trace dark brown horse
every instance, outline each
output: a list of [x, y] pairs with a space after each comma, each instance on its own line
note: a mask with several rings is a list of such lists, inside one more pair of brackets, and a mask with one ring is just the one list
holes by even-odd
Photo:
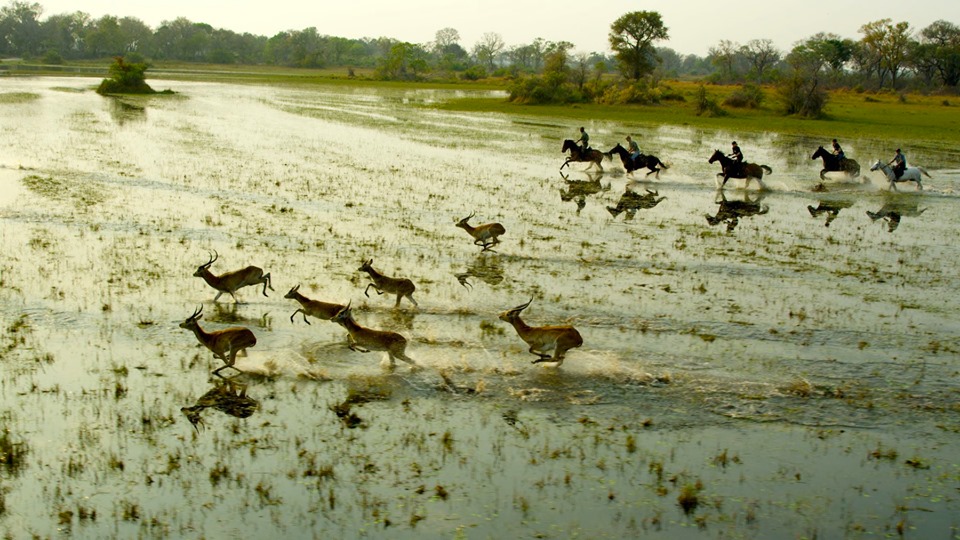
[[610, 158], [615, 153], [619, 156], [626, 171], [629, 174], [636, 170], [646, 168], [650, 171], [645, 175], [655, 174], [655, 177], [659, 179], [659, 175], [660, 171], [668, 168], [668, 166], [659, 160], [656, 156], [640, 154], [634, 159], [629, 152], [618, 143], [615, 147], [605, 153]]
[[822, 158], [823, 169], [820, 172], [820, 179], [826, 179], [825, 174], [829, 172], [841, 172], [846, 174], [853, 178], [860, 176], [860, 164], [855, 160], [844, 157], [842, 160], [837, 156], [829, 152], [821, 145], [813, 154], [811, 159]]
[[591, 164], [586, 168], [589, 169], [595, 164], [602, 172], [603, 169], [601, 164], [604, 154], [598, 150], [588, 148], [585, 153], [572, 139], [567, 139], [563, 141], [562, 152], [570, 151], [570, 155], [560, 167], [560, 171], [571, 162], [590, 162]]
[[722, 183], [718, 183], [717, 188], [722, 189], [729, 178], [742, 178], [746, 179], [746, 183], [744, 187], [748, 187], [751, 179], [755, 179], [760, 185], [761, 189], [767, 189], [762, 180], [764, 172], [768, 174], [772, 174], [772, 169], [766, 165], [758, 165], [754, 163], [743, 162], [738, 164], [732, 159], [723, 154], [720, 150], [715, 150], [708, 162], [712, 164], [716, 161], [720, 162], [722, 172], [716, 176], [723, 177]]

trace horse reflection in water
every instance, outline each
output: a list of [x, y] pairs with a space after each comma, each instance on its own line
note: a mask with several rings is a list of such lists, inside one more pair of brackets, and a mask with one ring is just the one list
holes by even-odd
[[723, 191], [718, 191], [718, 195], [715, 201], [720, 205], [715, 215], [706, 214], [705, 217], [709, 225], [714, 226], [725, 222], [727, 232], [732, 232], [739, 223], [741, 218], [757, 215], [762, 215], [769, 212], [769, 207], [760, 203], [765, 197], [764, 193], [759, 193], [752, 199], [748, 193], [744, 192], [743, 200], [739, 200], [728, 201]]
[[499, 256], [488, 256], [485, 254], [480, 254], [464, 272], [455, 275], [460, 284], [465, 288], [472, 289], [473, 285], [468, 280], [471, 278], [476, 278], [491, 286], [495, 286], [501, 283], [504, 278], [504, 273], [500, 261]]
[[658, 192], [645, 189], [646, 193], [642, 194], [636, 192], [631, 189], [631, 185], [627, 184], [626, 189], [615, 207], [611, 206], [606, 207], [609, 213], [615, 218], [621, 213], [625, 213], [624, 221], [628, 221], [634, 218], [638, 210], [643, 209], [651, 209], [655, 207], [667, 197], [659, 197]]
[[826, 214], [824, 226], [829, 227], [831, 223], [835, 220], [842, 209], [850, 208], [853, 204], [853, 201], [848, 199], [839, 199], [835, 200], [819, 200], [817, 208], [810, 205], [806, 206], [812, 218], [817, 218], [822, 215]]
[[608, 191], [612, 188], [609, 183], [605, 185], [601, 184], [600, 179], [601, 175], [595, 173], [586, 175], [590, 180], [569, 180], [567, 176], [560, 173], [566, 183], [566, 189], [560, 189], [560, 197], [563, 202], [575, 201], [577, 208], [577, 215], [585, 206], [587, 196], [594, 195], [603, 191]]
[[877, 212], [865, 212], [873, 222], [882, 219], [886, 221], [888, 232], [893, 232], [898, 228], [903, 217], [917, 217], [925, 212], [928, 208], [919, 208], [919, 199], [912, 197], [896, 198], [889, 199]]
[[217, 374], [219, 380], [215, 380], [214, 387], [198, 399], [195, 405], [188, 407], [182, 407], [181, 410], [197, 431], [204, 426], [201, 414], [205, 409], [212, 408], [237, 418], [247, 418], [259, 409], [260, 405], [258, 401], [246, 395], [247, 386]]

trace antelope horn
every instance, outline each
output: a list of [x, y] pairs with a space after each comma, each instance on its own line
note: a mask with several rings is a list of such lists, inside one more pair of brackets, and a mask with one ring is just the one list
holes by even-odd
[[208, 262], [204, 263], [201, 267], [207, 267], [213, 264], [218, 258], [218, 254], [215, 249]]
[[201, 316], [203, 307], [201, 303], [200, 307], [187, 319], [197, 319]]
[[531, 296], [531, 299], [526, 303], [511, 309], [511, 310], [508, 311], [514, 311], [519, 312], [527, 308], [532, 302], [533, 298]]

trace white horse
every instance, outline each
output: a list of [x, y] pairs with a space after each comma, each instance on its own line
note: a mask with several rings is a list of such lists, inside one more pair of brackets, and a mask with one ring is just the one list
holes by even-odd
[[899, 179], [896, 176], [892, 168], [888, 165], [878, 160], [870, 169], [872, 171], [880, 170], [884, 173], [889, 181], [890, 188], [895, 191], [897, 190], [895, 183], [900, 182], [915, 181], [917, 185], [917, 190], [923, 190], [921, 179], [922, 175], [932, 178], [926, 170], [920, 167], [907, 167]]

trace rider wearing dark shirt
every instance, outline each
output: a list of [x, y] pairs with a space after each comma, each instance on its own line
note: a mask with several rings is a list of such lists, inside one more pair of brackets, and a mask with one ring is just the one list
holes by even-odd
[[843, 161], [845, 157], [844, 153], [841, 147], [838, 143], [837, 139], [833, 139], [832, 144], [833, 150], [833, 154], [838, 158], [838, 164], [842, 165]]
[[901, 152], [901, 148], [898, 148], [894, 157], [889, 164], [893, 164], [893, 170], [897, 179], [901, 178], [907, 166], [907, 163], [905, 157]]
[[734, 163], [734, 168], [735, 172], [739, 173], [741, 169], [744, 160], [743, 155], [736, 141], [732, 141], [732, 146], [731, 153], [727, 156], [733, 159]]

